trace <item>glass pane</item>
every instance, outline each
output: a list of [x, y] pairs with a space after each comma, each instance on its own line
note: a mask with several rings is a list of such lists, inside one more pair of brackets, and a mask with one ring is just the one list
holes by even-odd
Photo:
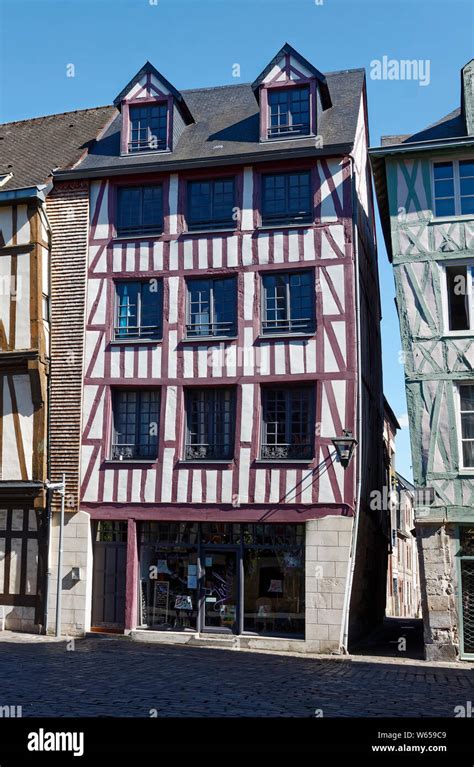
[[464, 384], [460, 386], [461, 411], [474, 411], [474, 384]]
[[474, 177], [467, 178], [460, 178], [460, 190], [461, 196], [468, 195], [474, 195]]
[[461, 417], [462, 431], [462, 435], [463, 439], [470, 439], [474, 440], [474, 411], [463, 413]]
[[155, 338], [161, 336], [161, 300], [162, 282], [155, 279], [149, 281], [141, 284], [141, 306], [140, 329], [140, 337]]
[[189, 310], [188, 314], [187, 333], [188, 336], [209, 336], [211, 333], [211, 280], [190, 280], [188, 283], [188, 302]]
[[469, 442], [463, 442], [463, 466], [467, 468], [474, 468], [474, 440]]
[[461, 179], [468, 177], [474, 177], [474, 160], [464, 160], [459, 162], [459, 174]]
[[265, 307], [263, 323], [263, 333], [269, 333], [288, 332], [290, 328], [290, 323], [289, 310], [287, 298], [288, 294], [287, 289], [289, 278], [288, 274], [276, 274], [263, 276], [263, 283], [265, 299]]
[[436, 199], [436, 216], [449, 216], [455, 214], [455, 207], [454, 198], [452, 199], [446, 198], [448, 199]]
[[460, 529], [460, 537], [461, 551], [462, 555], [467, 556], [474, 556], [474, 527], [467, 528], [462, 526]]
[[214, 301], [213, 335], [235, 335], [236, 326], [236, 292], [237, 282], [235, 277], [218, 280], [214, 280], [212, 284]]
[[453, 178], [453, 162], [443, 162], [441, 163], [434, 163], [434, 176], [435, 180], [440, 179]]
[[461, 214], [465, 215], [474, 214], [474, 197], [461, 197]]
[[310, 272], [290, 273], [290, 292], [291, 314], [291, 330], [295, 331], [308, 332], [312, 331], [314, 326], [312, 276]]
[[470, 323], [467, 280], [468, 276], [467, 265], [446, 266], [446, 275], [448, 295], [449, 325], [449, 330], [464, 330], [469, 329]]
[[453, 197], [454, 195], [454, 180], [440, 180], [435, 182], [435, 194], [436, 198]]
[[146, 544], [140, 546], [141, 596], [139, 607], [139, 624], [155, 629], [172, 630], [196, 630], [198, 610], [198, 561], [197, 548], [185, 549], [181, 547], [162, 548]]
[[304, 583], [305, 578], [304, 561], [304, 552], [302, 548], [288, 548], [271, 549], [246, 549], [244, 553], [244, 630], [270, 636], [304, 636], [305, 616]]
[[117, 310], [115, 336], [119, 338], [136, 337], [138, 329], [138, 298], [140, 283], [134, 282], [120, 282], [116, 284], [117, 298]]
[[204, 571], [204, 592], [205, 614], [204, 620], [206, 628], [222, 628], [237, 631], [237, 614], [238, 592], [237, 567], [237, 556], [235, 551], [216, 551], [212, 549], [205, 549], [203, 565]]

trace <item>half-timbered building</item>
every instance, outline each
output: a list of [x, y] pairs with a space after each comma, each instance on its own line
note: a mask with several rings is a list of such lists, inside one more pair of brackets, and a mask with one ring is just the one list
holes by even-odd
[[461, 70], [461, 105], [435, 124], [412, 135], [384, 137], [382, 146], [371, 149], [378, 198], [387, 250], [393, 265], [405, 368], [405, 377], [415, 486], [415, 508], [419, 550], [426, 654], [428, 659], [474, 658], [474, 296], [474, 59]]
[[[287, 44], [252, 83], [179, 91], [148, 62], [114, 100], [115, 117], [75, 169], [55, 173], [55, 199], [83, 200], [89, 215], [88, 240], [73, 257], [79, 271], [87, 268], [80, 512], [68, 516], [69, 545], [82, 557], [83, 601], [71, 601], [63, 622], [63, 630], [78, 634], [90, 628], [133, 632], [156, 630], [172, 641], [206, 641], [207, 634], [220, 633], [225, 644], [338, 652], [347, 647], [349, 629], [356, 635], [384, 613], [388, 526], [369, 511], [369, 491], [383, 485], [382, 412], [378, 282], [369, 166], [367, 162], [368, 128], [364, 71], [350, 70], [323, 74]], [[352, 436], [358, 441], [352, 461], [338, 460], [333, 438]], [[68, 327], [65, 311], [62, 331], [80, 344], [80, 329]], [[67, 248], [68, 222], [64, 217], [61, 230]]]
[[[46, 606], [48, 547], [48, 500], [44, 485], [49, 473], [49, 424], [54, 420], [53, 409], [48, 408], [51, 390], [51, 249], [54, 236], [47, 211], [47, 200], [52, 188], [52, 170], [58, 167], [66, 167], [80, 159], [88, 143], [97, 136], [111, 110], [107, 108], [82, 111], [0, 125], [0, 627], [15, 630], [39, 630], [46, 625]], [[56, 406], [61, 410], [66, 403], [58, 400]], [[77, 401], [80, 408], [80, 387]]]

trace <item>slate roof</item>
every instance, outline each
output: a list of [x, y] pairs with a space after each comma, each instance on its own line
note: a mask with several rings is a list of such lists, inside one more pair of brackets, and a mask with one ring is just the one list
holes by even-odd
[[[269, 155], [276, 150], [315, 149], [314, 138], [302, 138], [275, 142], [261, 143], [259, 139], [259, 108], [250, 83], [180, 91], [195, 121], [185, 128], [172, 152], [158, 154], [146, 153], [120, 157], [120, 139], [121, 117], [119, 111], [101, 139], [96, 142], [78, 168], [78, 173], [86, 171], [116, 169], [154, 165], [158, 169], [166, 169], [167, 163], [214, 160], [220, 158], [230, 161], [246, 155]], [[322, 112], [317, 130], [322, 139], [325, 151], [336, 145], [352, 145], [354, 141], [365, 73], [363, 68], [330, 73], [326, 76], [333, 106]]]
[[[58, 176], [66, 174], [79, 177], [94, 171], [151, 166], [164, 170], [169, 163], [211, 162], [217, 158], [222, 163], [256, 155], [263, 160], [276, 151], [283, 152], [315, 150], [314, 137], [264, 143], [259, 142], [259, 108], [250, 83], [180, 91], [196, 122], [186, 126], [173, 151], [168, 153], [120, 156], [120, 138], [121, 114], [113, 105], [47, 116], [0, 125], [0, 175], [13, 171], [13, 178], [0, 187], [0, 192], [42, 184], [50, 180], [53, 169], [60, 169]], [[325, 74], [333, 106], [321, 113], [317, 132], [322, 138], [324, 152], [330, 152], [332, 147], [353, 146], [365, 74], [363, 68], [329, 73]], [[97, 141], [94, 140], [108, 124], [107, 128]]]
[[445, 116], [435, 123], [422, 130], [412, 134], [385, 136], [381, 137], [381, 146], [391, 146], [399, 144], [409, 144], [417, 142], [445, 140], [451, 138], [459, 138], [467, 136], [466, 124], [459, 107]]
[[113, 107], [105, 106], [53, 115], [15, 122], [0, 124], [0, 175], [12, 172], [14, 177], [0, 187], [0, 192], [45, 184], [50, 178], [54, 168], [70, 168], [76, 163], [90, 146], [115, 111]]

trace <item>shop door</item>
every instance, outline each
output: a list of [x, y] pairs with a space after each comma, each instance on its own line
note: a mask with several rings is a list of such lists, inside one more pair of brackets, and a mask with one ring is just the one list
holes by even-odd
[[92, 606], [92, 628], [103, 628], [119, 630], [123, 630], [125, 623], [125, 592], [126, 570], [126, 543], [118, 542], [94, 542]]
[[218, 550], [214, 548], [204, 549], [204, 555], [202, 560], [204, 609], [203, 626], [204, 631], [232, 632], [237, 634], [238, 628], [238, 601], [239, 595], [237, 571], [238, 556], [236, 550]]

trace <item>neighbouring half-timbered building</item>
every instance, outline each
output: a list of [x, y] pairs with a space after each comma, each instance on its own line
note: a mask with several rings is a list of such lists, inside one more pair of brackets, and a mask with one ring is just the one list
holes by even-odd
[[[323, 74], [287, 44], [254, 82], [179, 92], [148, 62], [115, 99], [114, 119], [75, 169], [55, 173], [55, 206], [65, 206], [60, 229], [64, 248], [82, 281], [87, 270], [82, 408], [74, 417], [83, 430], [80, 512], [67, 514], [68, 547], [81, 556], [81, 590], [64, 601], [63, 629], [74, 634], [87, 630], [156, 631], [176, 641], [206, 641], [207, 633], [220, 633], [225, 644], [338, 652], [384, 613], [387, 558], [387, 519], [369, 512], [369, 492], [383, 485], [381, 362], [379, 293], [369, 166], [365, 78], [362, 69]], [[66, 211], [69, 205], [89, 214], [88, 237], [71, 252]], [[82, 332], [78, 324], [69, 325], [67, 305], [56, 332], [76, 348], [80, 368]], [[353, 434], [357, 441], [351, 462], [337, 459], [333, 439]]]
[[413, 135], [385, 137], [382, 147], [371, 149], [378, 199], [387, 249], [393, 263], [404, 360], [414, 477], [419, 492], [415, 493], [415, 509], [419, 551], [426, 654], [427, 659], [474, 658], [474, 258], [474, 59], [461, 70], [461, 106], [437, 123]]
[[[81, 158], [88, 143], [97, 136], [111, 110], [88, 110], [0, 125], [0, 628], [40, 631], [45, 628], [48, 557], [48, 501], [45, 485], [50, 469], [50, 423], [54, 421], [53, 408], [48, 408], [51, 392], [51, 249], [54, 236], [47, 211], [47, 201], [52, 189], [52, 170], [60, 166], [65, 167]], [[67, 397], [56, 405], [61, 411], [67, 404]], [[78, 440], [75, 462], [77, 468], [79, 449]], [[80, 387], [77, 400], [80, 407]]]

